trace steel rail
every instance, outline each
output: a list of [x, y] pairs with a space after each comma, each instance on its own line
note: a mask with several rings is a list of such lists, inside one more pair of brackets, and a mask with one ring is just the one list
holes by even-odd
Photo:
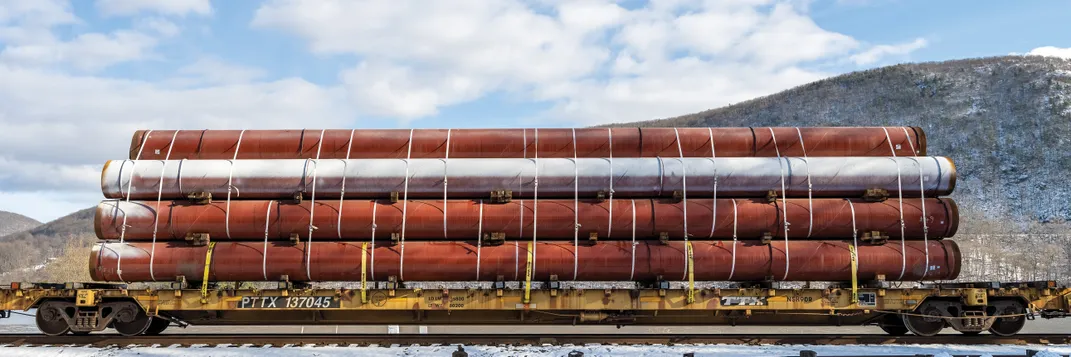
[[501, 334], [275, 334], [186, 334], [178, 333], [153, 336], [138, 336], [128, 337], [115, 334], [93, 334], [81, 336], [72, 335], [53, 337], [36, 334], [0, 334], [0, 346], [64, 346], [68, 345], [98, 347], [140, 345], [179, 346], [203, 345], [214, 346], [268, 346], [279, 347], [287, 345], [353, 345], [357, 346], [374, 345], [386, 346], [397, 345], [550, 345], [617, 344], [623, 345], [684, 344], [784, 345], [877, 345], [902, 344], [1009, 345], [1062, 345], [1071, 344], [1071, 334], [1025, 334], [1006, 337], [985, 334], [977, 335], [945, 334], [931, 337], [872, 334], [831, 335], [803, 334], [756, 335], [752, 334]]

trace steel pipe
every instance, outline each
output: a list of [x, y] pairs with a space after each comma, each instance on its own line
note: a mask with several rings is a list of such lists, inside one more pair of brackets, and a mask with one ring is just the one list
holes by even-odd
[[[581, 128], [573, 129], [552, 128], [532, 129], [394, 129], [218, 130], [137, 130], [131, 140], [129, 159], [234, 159], [256, 159], [433, 158], [480, 158], [549, 158], [596, 157], [676, 157], [682, 154], [687, 157], [765, 157], [786, 156], [926, 156], [926, 140], [922, 129], [917, 127], [822, 127], [755, 127], [728, 128]], [[714, 153], [711, 149], [711, 135], [714, 142]], [[677, 145], [678, 134], [682, 145]]]
[[894, 158], [890, 157], [820, 157], [816, 158], [647, 158], [517, 159], [461, 159], [241, 160], [132, 160], [110, 161], [104, 166], [101, 185], [105, 197], [140, 200], [183, 199], [192, 193], [209, 192], [217, 199], [270, 199], [292, 197], [299, 192], [310, 198], [314, 188], [318, 199], [339, 199], [344, 185], [346, 198], [383, 198], [394, 192], [407, 199], [442, 198], [447, 192], [450, 198], [485, 198], [493, 190], [511, 190], [514, 198], [534, 197], [538, 177], [538, 198], [593, 198], [612, 189], [617, 197], [643, 198], [672, 196], [676, 192], [695, 198], [713, 197], [716, 188], [718, 197], [766, 197], [771, 190], [779, 196], [796, 197], [862, 197], [868, 189], [878, 188], [886, 190], [894, 197], [917, 197], [924, 192], [928, 198], [952, 193], [955, 181], [955, 166], [945, 157]]
[[[502, 204], [465, 200], [414, 200], [405, 205], [384, 200], [322, 200], [296, 203], [284, 201], [232, 201], [229, 207], [224, 201], [198, 206], [179, 201], [171, 202], [106, 200], [97, 205], [95, 224], [97, 236], [102, 239], [152, 240], [155, 232], [157, 241], [183, 240], [188, 233], [208, 233], [213, 240], [289, 240], [292, 235], [307, 240], [311, 216], [315, 240], [369, 240], [375, 227], [376, 238], [388, 240], [392, 233], [401, 233], [404, 213], [406, 240], [475, 240], [483, 234], [501, 233], [512, 239], [526, 239], [538, 233], [540, 239], [574, 239], [574, 218], [581, 225], [576, 234], [586, 241], [592, 234], [601, 240], [657, 239], [663, 232], [674, 238], [683, 237], [684, 203], [670, 199], [578, 200], [574, 209], [574, 200], [538, 200], [538, 210], [533, 200], [517, 200]], [[898, 241], [900, 237], [900, 201], [868, 202], [856, 199], [789, 199], [784, 201], [793, 239], [850, 239], [861, 232], [880, 231]], [[765, 233], [783, 239], [782, 203], [755, 199], [688, 199], [688, 236], [694, 239], [732, 239], [734, 234], [740, 239], [759, 239]], [[927, 198], [903, 200], [904, 239], [937, 239], [953, 236], [958, 226], [958, 211], [952, 199]], [[927, 228], [925, 237], [922, 224], [924, 202]]]
[[[208, 278], [213, 281], [249, 281], [278, 280], [285, 274], [292, 281], [360, 281], [362, 273], [362, 254], [368, 263], [364, 267], [367, 279], [384, 281], [393, 275], [404, 281], [475, 281], [524, 280], [528, 259], [528, 242], [511, 241], [499, 246], [481, 246], [460, 242], [410, 242], [405, 244], [405, 258], [402, 266], [400, 246], [379, 243], [364, 250], [361, 242], [322, 242], [309, 245], [272, 242], [266, 245], [256, 242], [222, 242], [215, 244]], [[851, 279], [850, 241], [789, 241], [788, 276], [784, 275], [786, 261], [785, 242], [774, 242], [766, 245], [753, 241], [692, 241], [694, 279], [700, 281], [756, 281], [769, 279], [795, 281], [846, 281]], [[555, 274], [560, 280], [600, 281], [624, 281], [685, 280], [688, 261], [685, 242], [673, 241], [666, 245], [655, 242], [641, 242], [634, 247], [630, 242], [601, 242], [591, 246], [560, 242], [538, 242], [535, 246], [532, 280], [545, 281]], [[207, 246], [191, 246], [181, 243], [147, 243], [112, 243], [95, 244], [89, 264], [91, 277], [98, 281], [173, 281], [179, 276], [200, 277], [204, 274]], [[906, 273], [900, 278], [903, 257], [900, 244], [858, 246], [858, 279], [872, 280], [882, 273], [887, 280], [951, 280], [959, 275], [961, 257], [958, 247], [952, 240], [928, 241], [929, 260], [923, 241], [906, 242]]]

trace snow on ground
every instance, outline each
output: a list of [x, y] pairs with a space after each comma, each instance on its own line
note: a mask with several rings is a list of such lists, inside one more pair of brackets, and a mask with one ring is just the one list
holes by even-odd
[[[928, 354], [943, 356], [968, 354], [986, 356], [997, 354], [1024, 354], [1027, 349], [1042, 351], [1038, 356], [1051, 356], [1071, 354], [1071, 346], [967, 346], [943, 345], [901, 345], [821, 346], [746, 346], [724, 345], [677, 345], [671, 346], [609, 345], [549, 346], [469, 346], [463, 347], [469, 356], [568, 356], [572, 351], [582, 352], [585, 357], [598, 356], [681, 356], [685, 353], [692, 353], [696, 356], [798, 356], [801, 350], [813, 350], [820, 356], [869, 355], [905, 355]], [[449, 356], [457, 350], [457, 346], [392, 346], [388, 347], [372, 346], [365, 347], [349, 346], [312, 347], [286, 346], [281, 348], [216, 346], [187, 348], [173, 347], [93, 348], [83, 347], [0, 347], [0, 353], [5, 357], [38, 356], [94, 357], [103, 356], [114, 357], [137, 356], [182, 356], [186, 355], [235, 357], [240, 356], [273, 357], [294, 355], [335, 356]]]

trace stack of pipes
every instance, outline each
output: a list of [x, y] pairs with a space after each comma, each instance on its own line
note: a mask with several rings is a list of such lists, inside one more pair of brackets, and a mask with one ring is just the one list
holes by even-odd
[[205, 273], [211, 281], [387, 281], [501, 281], [505, 280], [648, 281], [673, 280], [726, 281], [847, 281], [855, 273], [860, 280], [947, 280], [959, 275], [961, 256], [951, 237], [959, 225], [956, 204], [946, 197], [955, 186], [955, 167], [947, 157], [927, 156], [923, 130], [913, 127], [745, 128], [424, 129], [371, 130], [137, 130], [131, 142], [129, 160], [108, 161], [102, 172], [102, 190], [106, 198], [96, 210], [95, 230], [102, 242], [93, 249], [89, 270], [96, 281], [173, 281], [181, 276], [198, 281]]

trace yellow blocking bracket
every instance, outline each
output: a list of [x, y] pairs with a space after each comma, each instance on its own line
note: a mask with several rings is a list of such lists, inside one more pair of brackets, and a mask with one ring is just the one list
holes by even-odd
[[527, 255], [526, 271], [525, 288], [523, 303], [527, 305], [530, 301], [530, 298], [532, 271], [533, 260], [534, 256], [533, 245], [530, 241], [527, 245], [528, 250]]
[[367, 255], [368, 243], [362, 243], [361, 269], [361, 300], [362, 304], [367, 302], [367, 292], [366, 279]]
[[201, 303], [206, 305], [207, 301], [207, 292], [211, 262], [214, 249], [216, 242], [210, 242], [207, 249], [206, 254], [205, 264], [202, 282], [201, 293]]
[[857, 275], [858, 271], [857, 252], [854, 245], [848, 245], [851, 257], [851, 282], [852, 286], [851, 301], [853, 304], [858, 302], [858, 282]]
[[694, 256], [691, 242], [686, 242], [687, 260], [688, 258], [687, 268], [689, 287], [687, 295], [687, 303], [691, 305], [695, 300], [694, 267], [693, 263], [694, 259]]

